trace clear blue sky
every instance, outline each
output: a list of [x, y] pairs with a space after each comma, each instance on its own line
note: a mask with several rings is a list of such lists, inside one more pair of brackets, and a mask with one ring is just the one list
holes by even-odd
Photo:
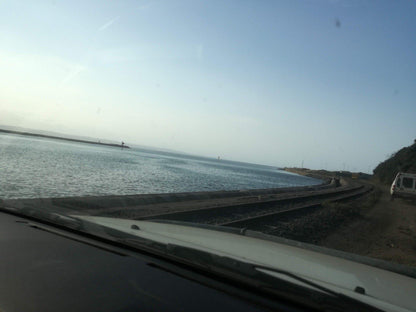
[[397, 149], [411, 144], [416, 137], [416, 1], [329, 0], [275, 1], [190, 1], [0, 1], [0, 124], [54, 131], [71, 134], [110, 139], [177, 150], [200, 155], [281, 166], [303, 166], [311, 168], [344, 169], [367, 172]]

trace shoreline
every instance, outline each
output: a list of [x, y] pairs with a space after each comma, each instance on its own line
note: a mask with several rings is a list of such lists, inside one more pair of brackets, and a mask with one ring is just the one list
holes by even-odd
[[282, 168], [281, 170], [299, 175], [308, 177], [321, 180], [326, 180], [330, 179], [335, 176], [331, 174], [323, 174], [323, 172], [322, 171], [306, 169], [307, 168], [284, 167], [286, 168]]
[[0, 129], [0, 133], [13, 134], [21, 135], [26, 136], [40, 137], [44, 138], [61, 140], [73, 142], [91, 144], [107, 146], [125, 148], [130, 148], [129, 146], [125, 145], [118, 144], [112, 143], [107, 143], [97, 142], [85, 140], [78, 139], [74, 139], [62, 137], [47, 135], [39, 134], [28, 132], [15, 131], [13, 130]]

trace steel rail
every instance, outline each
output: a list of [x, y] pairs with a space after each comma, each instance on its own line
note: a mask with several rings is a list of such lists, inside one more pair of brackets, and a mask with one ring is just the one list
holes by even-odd
[[287, 209], [259, 215], [226, 222], [217, 223], [216, 225], [226, 226], [240, 228], [247, 228], [257, 224], [261, 224], [265, 225], [285, 216], [294, 215], [308, 211], [314, 210], [314, 208], [320, 208], [323, 202], [337, 202], [345, 200], [348, 200], [362, 196], [374, 189], [370, 186], [364, 186], [361, 188], [353, 192], [345, 194], [340, 195], [323, 201], [319, 201], [309, 202], [306, 204], [301, 204], [291, 208]]
[[240, 220], [246, 218], [250, 214], [266, 214], [287, 209], [289, 204], [291, 209], [294, 205], [308, 201], [315, 200], [319, 202], [327, 201], [342, 195], [349, 195], [363, 189], [363, 185], [342, 187], [317, 191], [311, 191], [293, 195], [281, 195], [276, 198], [272, 199], [261, 200], [253, 202], [204, 208], [150, 215], [137, 218], [140, 220], [162, 219], [165, 220], [177, 220], [189, 222], [216, 224], [224, 224], [233, 219]]

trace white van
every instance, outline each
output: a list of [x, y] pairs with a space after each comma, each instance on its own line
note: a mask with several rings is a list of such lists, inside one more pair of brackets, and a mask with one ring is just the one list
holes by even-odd
[[390, 191], [392, 198], [401, 196], [404, 197], [416, 197], [416, 174], [410, 173], [405, 173], [399, 172], [396, 176], [391, 186]]

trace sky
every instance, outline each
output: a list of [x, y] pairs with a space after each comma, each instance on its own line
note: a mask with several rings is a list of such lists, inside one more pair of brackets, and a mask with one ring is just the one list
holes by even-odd
[[256, 0], [216, 1], [65, 1], [51, 0], [47, 1], [0, 1], [0, 125], [16, 126], [120, 141], [174, 150], [197, 155], [278, 166], [302, 166], [314, 169], [343, 170], [371, 172], [377, 164], [401, 147], [411, 145], [416, 137], [416, 1], [324, 0], [261, 1]]

